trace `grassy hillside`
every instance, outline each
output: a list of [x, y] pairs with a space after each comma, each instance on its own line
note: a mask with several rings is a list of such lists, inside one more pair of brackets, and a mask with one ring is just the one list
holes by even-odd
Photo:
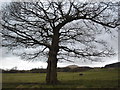
[[[3, 88], [114, 88], [118, 87], [118, 80], [120, 80], [120, 78], [118, 76], [118, 69], [94, 69], [84, 72], [58, 72], [58, 79], [59, 79], [61, 83], [58, 85], [53, 86], [51, 85], [46, 85], [45, 82], [45, 78], [46, 74], [44, 73], [4, 73], [3, 76]], [[78, 74], [83, 73], [83, 75], [81, 76]]]

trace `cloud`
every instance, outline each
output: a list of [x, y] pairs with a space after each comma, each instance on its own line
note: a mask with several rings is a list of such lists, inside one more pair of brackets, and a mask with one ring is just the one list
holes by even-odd
[[12, 56], [10, 57], [6, 57], [2, 58], [1, 63], [2, 61], [2, 65], [0, 65], [0, 68], [6, 69], [10, 69], [16, 66], [19, 70], [28, 70], [34, 68], [39, 68], [37, 67], [42, 68], [40, 67], [45, 68], [47, 67], [47, 63], [43, 62], [31, 62], [25, 61], [20, 59], [20, 57]]
[[[20, 57], [14, 56], [9, 56], [11, 57], [6, 57], [2, 58], [1, 62], [3, 63], [0, 63], [0, 68], [6, 69], [10, 69], [14, 67], [17, 67], [17, 69], [22, 70], [29, 70], [33, 68], [46, 68], [47, 67], [47, 63], [45, 62], [39, 61], [31, 62], [25, 61], [20, 59]], [[74, 64], [79, 66], [83, 66], [98, 67], [102, 67], [106, 65], [106, 64], [115, 63], [113, 62], [118, 62], [118, 56], [115, 56], [111, 58], [105, 58], [105, 62], [86, 62], [88, 63], [84, 62], [70, 63], [71, 62], [67, 63], [69, 62], [65, 63], [58, 63], [58, 67], [64, 67], [70, 65], [74, 65]]]

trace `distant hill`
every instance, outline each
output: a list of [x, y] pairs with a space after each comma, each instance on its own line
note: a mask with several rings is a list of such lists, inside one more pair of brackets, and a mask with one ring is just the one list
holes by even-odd
[[68, 65], [70, 66], [66, 66], [71, 69], [78, 68], [80, 66], [74, 65]]
[[105, 68], [120, 68], [120, 62], [116, 62], [118, 63], [114, 63], [106, 65], [105, 64]]
[[70, 65], [68, 66], [60, 68], [62, 67], [58, 67], [57, 71], [60, 72], [79, 72], [86, 71], [91, 69], [93, 68], [84, 66], [80, 67], [76, 65]]

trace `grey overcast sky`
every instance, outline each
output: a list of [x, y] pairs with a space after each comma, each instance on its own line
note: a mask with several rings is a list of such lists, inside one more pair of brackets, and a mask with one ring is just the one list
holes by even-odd
[[[13, 54], [6, 54], [4, 53], [6, 49], [2, 48], [2, 49], [0, 47], [0, 51], [2, 50], [2, 55], [0, 59], [0, 68], [6, 69], [10, 69], [16, 66], [17, 66], [18, 69], [25, 69], [23, 70], [27, 69], [38, 68], [38, 67], [41, 68], [45, 68], [47, 67], [47, 63], [45, 62], [40, 61], [32, 62], [25, 61], [20, 58], [20, 57], [12, 55]], [[58, 63], [58, 67], [64, 67], [68, 65], [74, 65], [83, 66], [98, 67], [102, 67], [106, 65], [106, 64], [115, 63], [113, 62], [118, 62], [118, 55], [108, 58], [104, 58], [103, 61], [104, 62], [82, 62], [72, 63], [68, 62], [64, 63], [64, 62], [62, 63]], [[114, 32], [114, 34], [116, 37], [117, 38], [112, 38], [108, 35], [104, 35], [102, 36], [104, 39], [109, 41], [109, 45], [110, 43], [114, 48], [117, 53], [118, 51], [118, 33], [116, 32]], [[0, 8], [3, 3], [3, 0], [0, 0]], [[11, 0], [4, 0], [4, 2], [8, 2]], [[1, 36], [0, 38], [2, 38]]]

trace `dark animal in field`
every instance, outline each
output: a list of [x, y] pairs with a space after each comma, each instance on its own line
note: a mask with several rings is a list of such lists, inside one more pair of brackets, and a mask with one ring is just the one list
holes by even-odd
[[85, 74], [81, 73], [80, 72], [79, 76], [83, 76]]

